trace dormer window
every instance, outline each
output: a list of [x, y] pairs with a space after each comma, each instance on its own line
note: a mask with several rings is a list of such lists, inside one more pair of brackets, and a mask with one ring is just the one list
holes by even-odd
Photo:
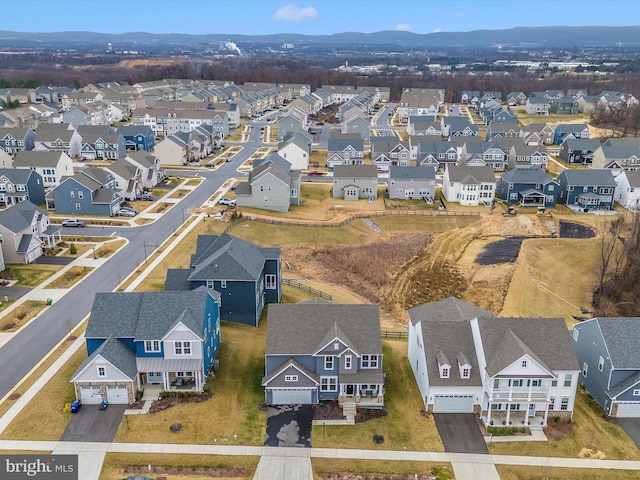
[[440, 378], [449, 378], [450, 374], [451, 364], [445, 354], [441, 350], [437, 355], [437, 360], [440, 374]]
[[448, 367], [442, 367], [440, 370], [441, 374], [441, 378], [449, 378], [449, 374], [450, 370]]
[[461, 369], [461, 378], [470, 378], [470, 369], [469, 367], [465, 367]]

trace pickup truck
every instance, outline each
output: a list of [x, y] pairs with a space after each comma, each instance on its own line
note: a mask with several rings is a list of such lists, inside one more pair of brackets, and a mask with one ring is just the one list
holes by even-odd
[[65, 227], [84, 227], [86, 223], [85, 221], [77, 219], [69, 219], [62, 222], [62, 226]]

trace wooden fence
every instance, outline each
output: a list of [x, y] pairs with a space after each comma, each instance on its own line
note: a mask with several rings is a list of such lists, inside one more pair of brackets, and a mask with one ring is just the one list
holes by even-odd
[[292, 286], [316, 295], [316, 296], [330, 301], [332, 300], [332, 296], [326, 293], [303, 284], [300, 280], [290, 279], [283, 279], [282, 282], [283, 284]]
[[408, 339], [408, 332], [404, 331], [381, 331], [381, 337], [384, 339]]

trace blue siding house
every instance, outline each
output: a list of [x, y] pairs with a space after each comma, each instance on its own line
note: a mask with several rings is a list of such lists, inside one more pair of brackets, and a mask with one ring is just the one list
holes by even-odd
[[559, 196], [559, 201], [564, 204], [586, 212], [597, 209], [600, 210], [609, 210], [613, 209], [614, 203], [614, 195], [616, 182], [611, 169], [606, 169], [570, 170], [566, 169], [559, 175], [557, 179], [560, 191]]
[[591, 319], [574, 325], [573, 336], [573, 344], [581, 370], [579, 381], [610, 417], [640, 417], [640, 353], [637, 348], [638, 333], [640, 329], [640, 317], [629, 317], [617, 318], [605, 317]]
[[220, 314], [222, 320], [250, 325], [257, 326], [265, 304], [279, 302], [282, 294], [281, 275], [281, 248], [261, 247], [245, 240], [226, 234], [220, 235], [200, 235], [197, 240], [196, 252], [191, 258], [191, 269], [168, 269], [164, 291], [192, 290], [202, 286], [217, 290], [221, 295]]
[[142, 150], [147, 151], [155, 147], [155, 139], [153, 131], [149, 126], [135, 125], [125, 125], [118, 127], [117, 132], [124, 138], [126, 151], [137, 151]]
[[73, 214], [82, 215], [96, 215], [111, 216], [116, 214], [120, 209], [121, 199], [114, 176], [106, 170], [98, 168], [88, 168], [68, 178], [46, 195], [47, 210], [55, 210], [56, 214], [69, 215]]
[[132, 403], [138, 390], [156, 388], [158, 392], [176, 390], [202, 392], [207, 378], [213, 367], [220, 341], [219, 294], [213, 290], [202, 288], [194, 291], [184, 292], [121, 292], [99, 293], [95, 296], [85, 336], [88, 357], [80, 366], [71, 379], [75, 386], [76, 398], [85, 403], [94, 404], [106, 401], [116, 404]]
[[7, 206], [27, 200], [36, 205], [45, 205], [45, 197], [44, 184], [41, 175], [37, 173], [34, 169], [12, 168], [0, 168], [0, 206]]
[[557, 199], [559, 184], [555, 181], [543, 170], [537, 167], [530, 167], [528, 168], [515, 168], [502, 174], [496, 185], [496, 194], [509, 204], [519, 204], [523, 207], [532, 207], [543, 206], [549, 208], [555, 207]]
[[265, 388], [265, 402], [271, 405], [304, 404], [316, 404], [322, 401], [337, 400], [347, 418], [354, 416], [358, 407], [369, 408], [383, 408], [385, 376], [382, 371], [382, 350], [379, 321], [379, 305], [341, 305], [321, 300], [313, 300], [296, 304], [282, 304], [270, 306], [268, 313], [265, 361], [265, 375], [261, 383]]

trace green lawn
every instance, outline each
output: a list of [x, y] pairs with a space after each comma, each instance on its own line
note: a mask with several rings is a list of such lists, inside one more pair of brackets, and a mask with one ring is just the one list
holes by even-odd
[[37, 286], [46, 280], [64, 267], [61, 265], [54, 265], [32, 264], [25, 265], [19, 264], [10, 264], [5, 266], [7, 270], [9, 270], [14, 279], [19, 281], [15, 286], [32, 288]]

